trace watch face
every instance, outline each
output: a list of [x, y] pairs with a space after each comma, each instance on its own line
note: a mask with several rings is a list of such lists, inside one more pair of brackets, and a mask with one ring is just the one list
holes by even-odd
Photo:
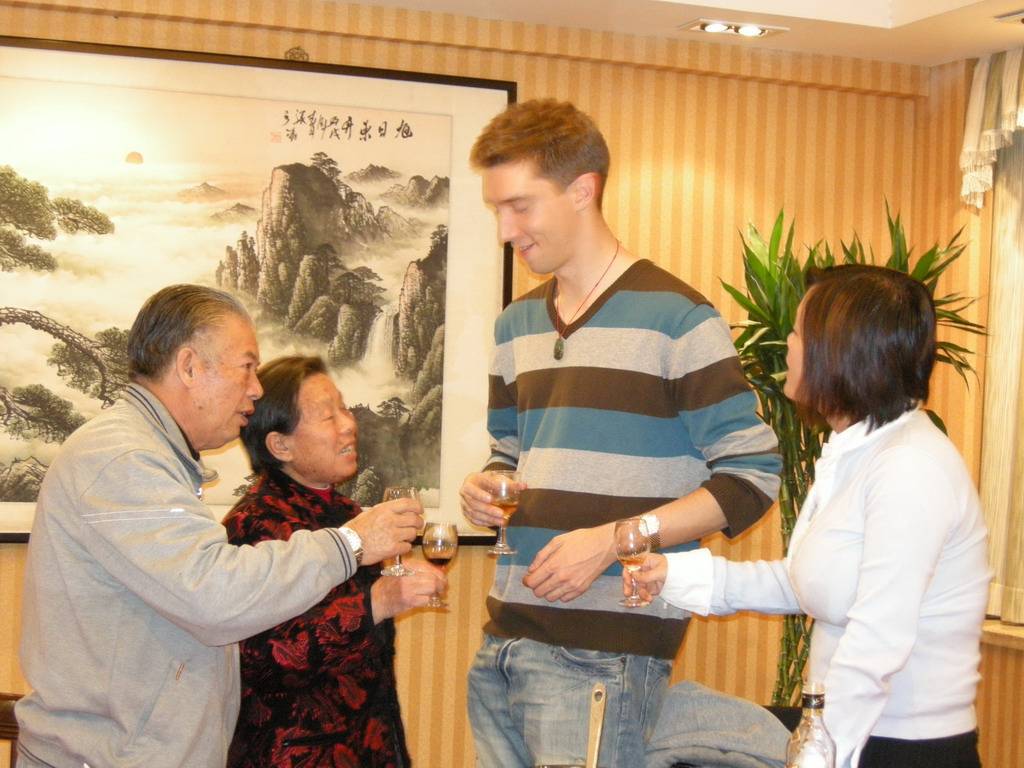
[[362, 545], [361, 539], [355, 531], [347, 527], [343, 527], [339, 529], [346, 539], [352, 551], [357, 564], [361, 564], [364, 552]]

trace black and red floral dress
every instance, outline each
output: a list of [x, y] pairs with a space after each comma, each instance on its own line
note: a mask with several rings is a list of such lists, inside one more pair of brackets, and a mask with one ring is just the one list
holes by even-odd
[[[240, 643], [242, 684], [241, 711], [229, 753], [228, 768], [407, 768], [412, 764], [407, 751], [396, 691], [393, 660], [395, 629], [390, 618], [374, 624], [371, 608], [370, 587], [381, 574], [378, 566], [360, 567], [354, 576], [331, 590], [322, 601], [303, 614]], [[340, 526], [361, 510], [354, 502], [332, 491], [328, 502], [281, 471], [272, 470], [261, 476], [223, 521], [231, 543], [250, 544], [269, 539], [287, 540], [294, 531]]]

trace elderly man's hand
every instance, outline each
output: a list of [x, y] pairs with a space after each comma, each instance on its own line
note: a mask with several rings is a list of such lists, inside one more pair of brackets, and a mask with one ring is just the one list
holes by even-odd
[[374, 564], [397, 555], [408, 553], [419, 529], [423, 527], [423, 508], [419, 500], [402, 498], [378, 504], [364, 511], [348, 522], [346, 526], [356, 531], [362, 540], [364, 565]]
[[433, 594], [442, 592], [447, 586], [447, 580], [442, 570], [422, 560], [414, 558], [403, 558], [403, 564], [413, 572], [409, 575], [401, 578], [384, 576], [377, 580], [371, 588], [371, 595], [373, 618], [375, 623], [398, 615], [412, 608], [424, 606]]

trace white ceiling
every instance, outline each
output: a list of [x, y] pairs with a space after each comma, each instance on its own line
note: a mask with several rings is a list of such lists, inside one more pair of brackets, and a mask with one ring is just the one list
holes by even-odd
[[[817, 53], [921, 65], [934, 65], [1024, 46], [1024, 23], [995, 22], [994, 18], [1024, 11], [1024, 0], [721, 0], [715, 5], [695, 5], [674, 0], [367, 0], [364, 4], [505, 20], [687, 40], [694, 40], [794, 52]], [[788, 27], [791, 31], [761, 39], [677, 31], [676, 27], [699, 18], [736, 22], [749, 22]]]

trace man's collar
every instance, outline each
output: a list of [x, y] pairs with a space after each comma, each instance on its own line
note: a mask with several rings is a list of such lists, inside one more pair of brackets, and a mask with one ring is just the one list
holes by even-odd
[[[198, 467], [203, 477], [202, 483], [208, 483], [215, 479], [218, 473], [203, 466], [199, 452], [195, 450], [182, 427], [178, 423], [158, 394], [139, 381], [133, 381], [124, 390], [124, 398], [148, 414], [155, 424], [159, 426], [175, 448], [182, 460], [186, 460], [185, 452]], [[181, 437], [180, 442], [174, 437], [174, 428]]]

